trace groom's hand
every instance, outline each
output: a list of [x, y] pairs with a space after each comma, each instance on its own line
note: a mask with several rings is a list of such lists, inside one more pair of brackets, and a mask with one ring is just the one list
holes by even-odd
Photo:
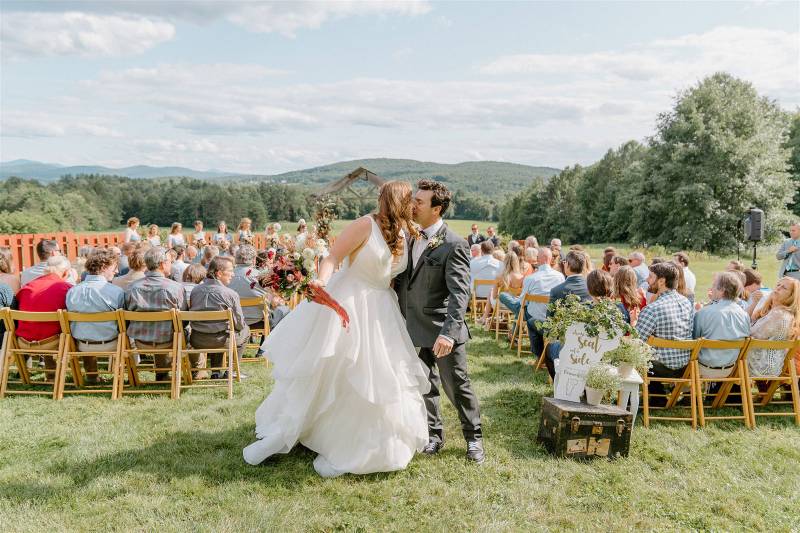
[[432, 349], [437, 358], [445, 357], [451, 353], [453, 348], [454, 344], [453, 340], [439, 335]]

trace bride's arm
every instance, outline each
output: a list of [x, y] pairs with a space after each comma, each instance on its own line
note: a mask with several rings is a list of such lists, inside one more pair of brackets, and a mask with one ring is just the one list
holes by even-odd
[[317, 283], [323, 286], [327, 284], [335, 269], [345, 258], [350, 256], [361, 248], [369, 237], [372, 230], [371, 221], [368, 216], [360, 218], [348, 225], [336, 239], [330, 250], [329, 254], [320, 264], [318, 274]]

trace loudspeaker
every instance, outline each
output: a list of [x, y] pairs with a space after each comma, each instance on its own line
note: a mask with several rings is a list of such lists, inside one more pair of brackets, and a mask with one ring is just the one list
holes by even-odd
[[764, 234], [765, 230], [764, 223], [764, 212], [757, 208], [750, 208], [744, 222], [744, 227], [745, 239], [749, 241], [760, 241], [764, 239]]

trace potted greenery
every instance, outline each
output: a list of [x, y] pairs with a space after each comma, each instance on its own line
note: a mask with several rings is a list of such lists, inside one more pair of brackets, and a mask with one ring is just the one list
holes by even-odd
[[586, 402], [590, 405], [599, 405], [606, 394], [618, 390], [622, 384], [616, 368], [608, 364], [600, 363], [592, 366], [587, 373], [585, 390], [586, 394]]
[[618, 367], [620, 376], [624, 378], [631, 375], [634, 368], [642, 372], [646, 372], [651, 366], [651, 361], [654, 357], [654, 351], [652, 347], [640, 339], [631, 337], [623, 337], [618, 347], [605, 353], [602, 358], [602, 361]]
[[553, 339], [559, 339], [563, 344], [568, 329], [574, 325], [583, 324], [586, 335], [593, 337], [611, 338], [621, 334], [636, 335], [635, 330], [627, 323], [615, 302], [609, 299], [602, 299], [589, 304], [583, 303], [576, 295], [568, 295], [565, 299], [550, 305], [550, 316], [543, 322], [539, 323], [546, 337]]

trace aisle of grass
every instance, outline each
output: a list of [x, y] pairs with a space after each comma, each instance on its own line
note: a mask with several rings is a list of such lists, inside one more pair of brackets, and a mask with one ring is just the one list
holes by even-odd
[[551, 394], [546, 379], [479, 331], [469, 348], [472, 378], [481, 402], [488, 459], [482, 467], [467, 464], [454, 410], [446, 404], [448, 442], [440, 457], [416, 457], [405, 472], [322, 480], [312, 471], [313, 453], [299, 448], [258, 468], [245, 465], [240, 450], [253, 439], [253, 412], [271, 385], [270, 373], [259, 366], [248, 365], [253, 377], [237, 387], [235, 400], [229, 401], [210, 391], [191, 392], [178, 401], [143, 397], [112, 402], [102, 398], [70, 397], [61, 402], [27, 397], [0, 400], [0, 523], [3, 531], [104, 530], [314, 531], [347, 530], [443, 531], [629, 528], [730, 530], [746, 528], [786, 531], [797, 527], [797, 510], [800, 506], [800, 430], [785, 420], [765, 420], [752, 432], [731, 421], [693, 432], [687, 425], [662, 425], [646, 430], [636, 425], [629, 459], [583, 463], [550, 458], [535, 440], [542, 395]]

